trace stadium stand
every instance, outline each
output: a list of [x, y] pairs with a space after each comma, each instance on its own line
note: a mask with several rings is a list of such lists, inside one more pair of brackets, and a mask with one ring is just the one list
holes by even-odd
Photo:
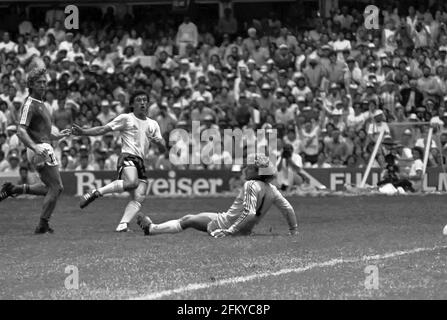
[[[129, 111], [128, 98], [134, 90], [146, 90], [150, 95], [149, 117], [158, 121], [164, 137], [169, 141], [169, 133], [176, 128], [189, 128], [192, 120], [208, 122], [218, 128], [273, 128], [278, 130], [280, 145], [291, 144], [306, 168], [365, 167], [380, 127], [388, 126], [398, 153], [415, 145], [423, 147], [427, 130], [413, 125], [407, 128], [397, 125], [403, 123], [431, 122], [438, 124], [428, 166], [435, 167], [445, 163], [447, 133], [443, 129], [447, 119], [447, 4], [413, 7], [406, 1], [406, 7], [397, 9], [390, 5], [382, 10], [380, 16], [381, 30], [365, 29], [363, 12], [345, 6], [334, 8], [325, 19], [314, 11], [302, 20], [280, 19], [275, 14], [245, 21], [229, 8], [212, 25], [204, 23], [203, 16], [188, 14], [168, 19], [162, 16], [146, 18], [140, 13], [119, 15], [111, 8], [99, 13], [99, 19], [81, 20], [80, 30], [64, 30], [61, 9], [48, 9], [43, 20], [19, 5], [11, 7], [8, 20], [1, 24], [0, 61], [0, 171], [17, 173], [28, 166], [16, 134], [16, 127], [20, 107], [27, 95], [26, 72], [34, 57], [41, 57], [48, 71], [48, 90], [45, 103], [51, 113], [58, 131], [70, 127], [74, 123], [88, 127], [107, 123], [118, 114]], [[63, 170], [114, 170], [119, 149], [119, 138], [116, 134], [95, 138], [68, 138], [55, 146]], [[147, 169], [224, 169], [223, 165], [194, 165], [177, 167], [165, 160], [167, 156], [152, 148], [146, 160]], [[385, 167], [383, 156], [378, 155], [373, 167]], [[217, 163], [227, 155], [214, 154]]]

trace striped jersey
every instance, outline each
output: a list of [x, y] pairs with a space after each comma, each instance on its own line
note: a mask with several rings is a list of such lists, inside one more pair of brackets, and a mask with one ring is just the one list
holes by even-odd
[[218, 215], [218, 220], [219, 228], [227, 230], [233, 234], [249, 234], [265, 215], [274, 204], [286, 218], [287, 216], [287, 221], [291, 224], [290, 215], [295, 215], [294, 210], [290, 204], [278, 190], [274, 185], [260, 181], [255, 180], [251, 180], [246, 182], [228, 211]]
[[51, 140], [51, 136], [52, 122], [50, 113], [42, 101], [35, 99], [30, 96], [28, 96], [25, 101], [21, 108], [19, 125], [25, 126], [28, 134], [34, 143], [49, 143]]
[[118, 131], [121, 133], [122, 147], [122, 153], [126, 153], [134, 155], [144, 159], [148, 151], [151, 140], [161, 140], [162, 138], [160, 127], [156, 121], [149, 118], [143, 120], [138, 118], [132, 113], [126, 113], [118, 116], [106, 125], [114, 131]]

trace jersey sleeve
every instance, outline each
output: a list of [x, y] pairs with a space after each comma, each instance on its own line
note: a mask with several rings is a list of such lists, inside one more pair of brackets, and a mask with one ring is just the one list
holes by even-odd
[[289, 228], [293, 228], [297, 226], [298, 222], [297, 223], [297, 218], [294, 210], [290, 203], [276, 188], [277, 187], [273, 187], [274, 189], [274, 205], [278, 208], [280, 212], [286, 219], [289, 225]]
[[27, 99], [23, 105], [21, 109], [20, 118], [19, 124], [24, 126], [28, 127], [31, 121], [33, 114], [33, 108], [32, 101], [31, 99]]
[[126, 127], [127, 121], [127, 115], [125, 114], [121, 114], [105, 125], [108, 126], [113, 130], [111, 131], [121, 131]]
[[257, 203], [258, 191], [256, 187], [256, 181], [247, 181], [244, 185], [243, 190], [244, 194], [243, 207], [243, 211], [239, 217], [234, 223], [227, 231], [231, 233], [231, 234], [235, 234], [256, 217], [256, 211]]
[[150, 137], [151, 138], [155, 140], [162, 140], [163, 138], [161, 134], [161, 130], [159, 125], [155, 120], [153, 123], [153, 129], [155, 129], [151, 132]]

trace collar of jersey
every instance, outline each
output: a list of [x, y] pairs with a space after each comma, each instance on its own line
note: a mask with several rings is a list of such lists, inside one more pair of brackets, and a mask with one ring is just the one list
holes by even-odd
[[146, 121], [148, 118], [146, 115], [146, 119], [141, 119], [135, 116], [135, 115], [132, 111], [131, 114], [135, 119], [142, 121]]
[[36, 99], [30, 96], [29, 97], [29, 98], [40, 103], [43, 103], [43, 101]]

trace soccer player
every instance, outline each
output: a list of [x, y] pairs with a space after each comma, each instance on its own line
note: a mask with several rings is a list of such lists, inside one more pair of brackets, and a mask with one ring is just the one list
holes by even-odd
[[35, 230], [35, 234], [53, 233], [53, 229], [49, 225], [50, 218], [55, 208], [58, 198], [63, 190], [62, 182], [59, 171], [58, 163], [51, 145], [51, 140], [58, 140], [71, 134], [69, 128], [58, 133], [52, 132], [52, 126], [51, 115], [45, 106], [43, 101], [46, 89], [47, 82], [46, 77], [46, 69], [37, 67], [29, 71], [27, 82], [30, 94], [26, 99], [21, 109], [21, 114], [18, 126], [18, 136], [21, 141], [27, 148], [27, 157], [30, 164], [35, 168], [39, 175], [42, 182], [30, 185], [27, 184], [15, 185], [7, 181], [3, 186], [0, 193], [0, 201], [4, 200], [9, 197], [14, 197], [21, 194], [28, 194], [44, 196], [43, 207], [39, 223]]
[[105, 125], [87, 129], [83, 129], [76, 125], [73, 125], [72, 131], [74, 135], [99, 136], [112, 131], [116, 131], [120, 132], [122, 143], [122, 152], [119, 158], [117, 166], [118, 174], [118, 179], [98, 189], [92, 190], [81, 197], [80, 206], [83, 209], [96, 199], [106, 194], [128, 191], [131, 193], [131, 199], [126, 207], [122, 218], [116, 230], [118, 232], [125, 232], [130, 231], [128, 225], [133, 218], [140, 210], [146, 194], [147, 186], [147, 180], [144, 163], [143, 159], [149, 148], [151, 142], [154, 142], [159, 148], [160, 152], [165, 152], [165, 142], [161, 134], [160, 128], [157, 122], [147, 117], [149, 95], [143, 91], [137, 91], [131, 96], [130, 100], [133, 110], [131, 113], [119, 115], [113, 120]]
[[209, 233], [213, 237], [218, 238], [236, 235], [250, 235], [253, 229], [261, 220], [273, 205], [280, 209], [282, 214], [287, 220], [289, 226], [290, 234], [294, 235], [298, 234], [298, 229], [297, 218], [293, 208], [290, 204], [282, 195], [275, 186], [270, 183], [274, 178], [274, 174], [262, 175], [259, 170], [262, 168], [267, 168], [273, 172], [274, 168], [270, 165], [269, 160], [265, 155], [256, 154], [252, 162], [245, 167], [244, 172], [246, 181], [242, 189], [227, 212], [221, 213], [210, 213], [206, 212], [193, 215], [187, 215], [177, 220], [173, 220], [158, 224], [153, 224], [149, 217], [140, 214], [137, 219], [137, 223], [143, 230], [145, 235], [153, 235], [169, 233], [178, 233], [188, 228], [192, 228]]

